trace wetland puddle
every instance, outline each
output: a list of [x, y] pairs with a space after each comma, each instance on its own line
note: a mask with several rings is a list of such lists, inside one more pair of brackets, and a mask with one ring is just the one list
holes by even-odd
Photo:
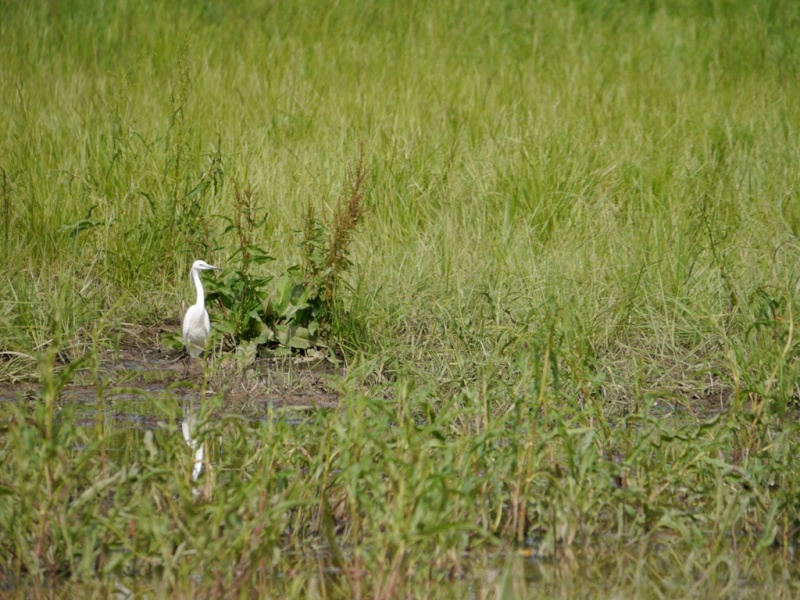
[[[103, 355], [98, 373], [94, 374], [85, 369], [76, 372], [71, 383], [61, 390], [57, 401], [60, 408], [69, 405], [76, 407], [75, 421], [78, 426], [96, 426], [98, 411], [102, 409], [104, 426], [113, 430], [142, 430], [155, 429], [163, 419], [163, 411], [157, 407], [167, 397], [175, 399], [187, 410], [197, 410], [204, 379], [202, 362], [194, 359], [188, 366], [180, 354], [156, 349], [151, 350], [131, 347]], [[206, 397], [216, 397], [215, 412], [221, 415], [236, 415], [253, 422], [265, 421], [270, 410], [279, 409], [302, 413], [319, 408], [330, 409], [337, 405], [338, 396], [328, 384], [331, 378], [344, 372], [326, 358], [314, 359], [273, 358], [257, 360], [243, 369], [233, 365], [217, 365], [210, 369]], [[34, 402], [40, 396], [41, 386], [30, 383], [0, 384], [0, 406], [9, 402]]]

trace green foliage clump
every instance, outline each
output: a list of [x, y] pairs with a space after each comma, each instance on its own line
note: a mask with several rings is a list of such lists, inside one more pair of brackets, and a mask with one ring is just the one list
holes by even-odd
[[336, 307], [336, 289], [345, 270], [349, 267], [348, 250], [354, 233], [364, 217], [367, 171], [362, 150], [354, 166], [348, 169], [345, 189], [334, 206], [331, 218], [324, 222], [317, 219], [310, 202], [305, 216], [304, 237], [299, 245], [303, 256], [302, 267], [294, 264], [277, 276], [254, 276], [250, 270], [253, 265], [262, 265], [275, 260], [253, 242], [253, 231], [264, 225], [267, 214], [256, 220], [257, 207], [250, 187], [242, 189], [236, 183], [234, 192], [235, 204], [234, 216], [223, 233], [234, 232], [239, 246], [230, 259], [238, 258], [239, 266], [223, 278], [209, 283], [208, 303], [219, 303], [223, 313], [214, 321], [214, 329], [223, 335], [229, 343], [247, 354], [280, 355], [295, 351], [326, 347], [325, 335]]

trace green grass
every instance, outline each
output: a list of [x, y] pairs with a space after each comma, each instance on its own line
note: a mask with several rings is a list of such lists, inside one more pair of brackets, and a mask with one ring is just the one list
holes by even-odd
[[[737, 594], [741, 582], [797, 593], [796, 550], [800, 525], [798, 442], [800, 198], [799, 7], [791, 1], [405, 2], [156, 2], [0, 2], [0, 245], [0, 377], [8, 382], [41, 378], [42, 392], [33, 406], [3, 406], [0, 463], [0, 583], [22, 590], [111, 585], [112, 577], [133, 578], [160, 594], [260, 589], [293, 596], [431, 594], [465, 567], [485, 594], [569, 594], [569, 585], [546, 588], [518, 561], [518, 550], [563, 559], [583, 547], [647, 547], [649, 577], [613, 564], [608, 592], [679, 595]], [[330, 211], [362, 146], [368, 167], [367, 214], [350, 247], [352, 265], [339, 289], [330, 343], [349, 366], [336, 411], [313, 411], [308, 420], [252, 425], [209, 402], [205, 424], [215, 466], [199, 501], [191, 493], [191, 456], [174, 430], [180, 404], [172, 392], [148, 398], [164, 423], [155, 433], [126, 434], [125, 453], [108, 455], [110, 439], [75, 425], [68, 406], [56, 415], [60, 388], [77, 377], [113, 387], [97, 367], [99, 356], [140, 324], [178, 328], [183, 309], [192, 300], [187, 267], [198, 257], [223, 266], [235, 264], [234, 183], [253, 189], [260, 225], [251, 240], [277, 260], [252, 270], [261, 277], [300, 262], [305, 210]], [[606, 583], [600, 567], [582, 572], [594, 586]], [[70, 374], [64, 365], [85, 355], [87, 361]]]

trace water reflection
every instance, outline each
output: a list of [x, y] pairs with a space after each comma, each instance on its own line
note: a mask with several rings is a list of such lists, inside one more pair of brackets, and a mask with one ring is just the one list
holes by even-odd
[[[192, 406], [184, 406], [183, 412], [184, 416], [181, 426], [184, 439], [192, 451], [194, 451], [194, 463], [192, 471], [192, 480], [196, 481], [199, 477], [202, 471], [204, 462], [204, 444], [198, 443], [196, 427], [196, 414]], [[194, 493], [199, 492], [195, 488]]]

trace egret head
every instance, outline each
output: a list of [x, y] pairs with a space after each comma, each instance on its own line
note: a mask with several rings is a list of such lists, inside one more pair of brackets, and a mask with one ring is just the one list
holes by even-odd
[[220, 268], [209, 264], [202, 260], [198, 260], [193, 263], [191, 269], [192, 271], [211, 270], [221, 270]]

